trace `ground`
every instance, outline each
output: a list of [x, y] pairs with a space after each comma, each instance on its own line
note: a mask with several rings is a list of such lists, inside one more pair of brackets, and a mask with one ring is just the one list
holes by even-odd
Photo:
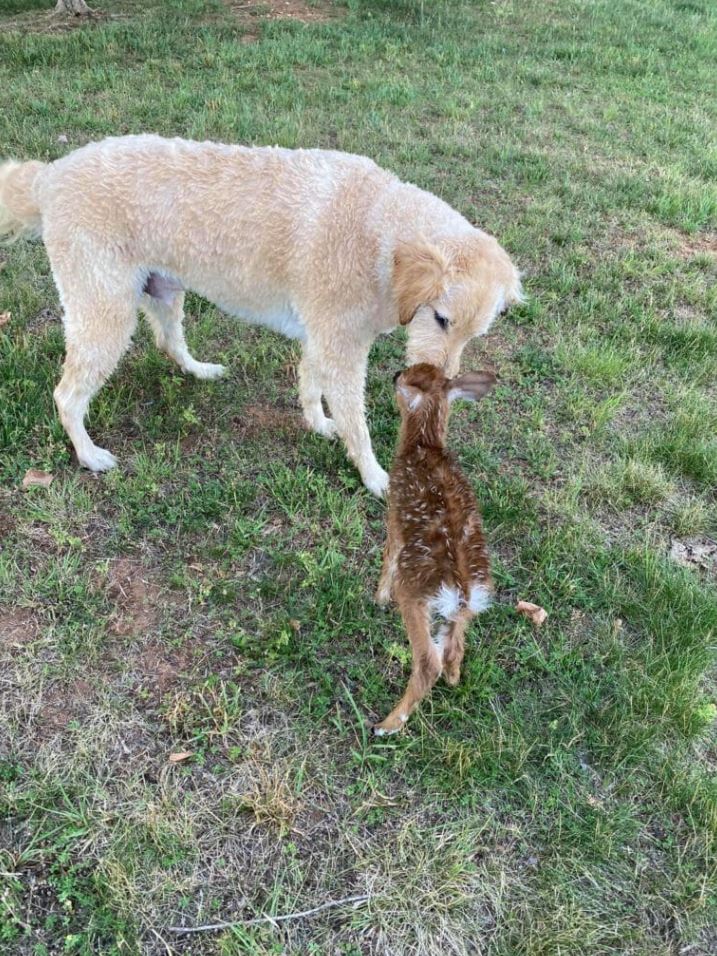
[[[240, 326], [197, 297], [189, 300], [188, 339], [199, 359], [227, 364], [228, 378], [209, 384], [186, 379], [157, 352], [143, 326], [118, 372], [91, 407], [90, 433], [119, 456], [120, 469], [99, 478], [79, 471], [51, 404], [63, 354], [59, 305], [42, 245], [18, 242], [0, 253], [0, 408], [0, 946], [6, 954], [496, 954], [715, 954], [717, 817], [714, 649], [717, 632], [717, 272], [716, 7], [707, 0], [611, 0], [257, 2], [94, 0], [95, 18], [58, 22], [47, 0], [5, 0], [0, 18], [0, 154], [49, 159], [103, 135], [142, 131], [244, 142], [333, 147], [368, 154], [403, 177], [438, 193], [501, 240], [522, 268], [528, 298], [467, 352], [465, 366], [496, 369], [501, 384], [480, 406], [456, 410], [449, 440], [482, 502], [498, 587], [498, 602], [470, 630], [464, 679], [456, 690], [439, 685], [399, 737], [371, 740], [367, 723], [385, 715], [404, 687], [409, 656], [397, 614], [373, 606], [386, 510], [364, 490], [341, 448], [304, 431], [296, 399], [297, 347], [273, 334]], [[401, 335], [381, 340], [372, 355], [367, 403], [378, 456], [389, 464], [398, 424], [389, 382], [402, 362]], [[172, 929], [294, 913], [356, 895], [367, 898], [301, 918], [184, 935]], [[518, 598], [541, 604], [550, 616], [539, 631], [512, 610]], [[51, 487], [21, 488], [28, 467], [53, 473]]]

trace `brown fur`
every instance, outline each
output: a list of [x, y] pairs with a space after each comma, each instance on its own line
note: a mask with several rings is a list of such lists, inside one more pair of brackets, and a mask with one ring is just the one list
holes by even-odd
[[[450, 685], [458, 683], [464, 650], [465, 628], [478, 609], [486, 606], [492, 586], [488, 558], [478, 505], [472, 488], [451, 455], [444, 449], [450, 402], [456, 398], [478, 399], [490, 389], [496, 379], [489, 373], [469, 373], [451, 380], [435, 366], [424, 363], [410, 367], [397, 378], [397, 399], [402, 416], [398, 449], [390, 475], [388, 533], [377, 599], [382, 605], [394, 596], [400, 608], [412, 648], [413, 670], [405, 695], [388, 717], [374, 729], [379, 735], [397, 731], [443, 672]], [[431, 637], [432, 614], [441, 615], [446, 623]]]

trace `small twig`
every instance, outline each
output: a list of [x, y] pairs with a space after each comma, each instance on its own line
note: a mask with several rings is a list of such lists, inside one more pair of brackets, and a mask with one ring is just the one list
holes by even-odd
[[276, 923], [311, 916], [325, 910], [353, 903], [364, 903], [373, 897], [369, 895], [360, 895], [337, 900], [329, 901], [311, 909], [299, 912], [275, 916], [266, 916], [248, 919], [210, 924], [193, 927], [167, 927], [167, 931], [180, 934], [215, 931], [240, 926], [254, 925], [264, 923]]
[[165, 939], [161, 936], [159, 932], [152, 927], [150, 927], [151, 931], [163, 945], [165, 948], [168, 956], [172, 956], [172, 951], [169, 945]]

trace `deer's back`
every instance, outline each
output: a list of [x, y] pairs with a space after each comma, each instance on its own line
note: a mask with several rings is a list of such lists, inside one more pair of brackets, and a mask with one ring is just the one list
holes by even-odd
[[449, 453], [442, 449], [419, 448], [414, 453], [397, 456], [391, 475], [390, 519], [398, 529], [403, 546], [398, 559], [398, 573], [402, 586], [417, 595], [432, 595], [443, 586], [457, 587], [467, 596], [473, 583], [489, 582], [489, 569], [479, 509], [472, 488]]

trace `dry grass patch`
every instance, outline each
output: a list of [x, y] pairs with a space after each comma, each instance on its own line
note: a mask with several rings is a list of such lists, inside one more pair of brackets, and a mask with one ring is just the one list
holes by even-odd
[[307, 23], [325, 22], [338, 16], [342, 13], [331, 3], [325, 0], [265, 0], [223, 0], [226, 6], [239, 17], [257, 17], [269, 20], [291, 20]]

